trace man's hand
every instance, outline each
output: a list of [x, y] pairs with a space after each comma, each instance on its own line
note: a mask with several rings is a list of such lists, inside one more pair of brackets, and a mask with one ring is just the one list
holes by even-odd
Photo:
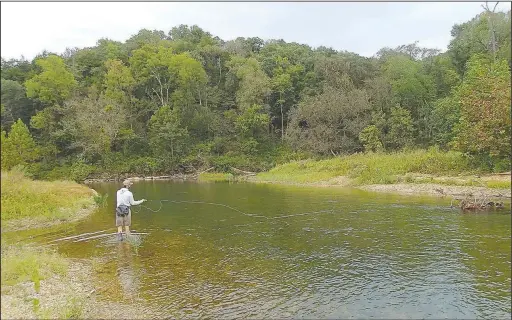
[[142, 202], [146, 202], [147, 200], [146, 199], [142, 199]]

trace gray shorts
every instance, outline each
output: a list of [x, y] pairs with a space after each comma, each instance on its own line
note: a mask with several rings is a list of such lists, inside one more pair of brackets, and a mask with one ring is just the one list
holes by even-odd
[[121, 217], [116, 214], [116, 225], [117, 227], [122, 226], [130, 226], [131, 224], [131, 208], [129, 211], [129, 214], [123, 217]]

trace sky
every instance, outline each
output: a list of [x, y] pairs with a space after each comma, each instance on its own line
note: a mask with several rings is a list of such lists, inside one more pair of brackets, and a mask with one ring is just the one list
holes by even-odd
[[[196, 25], [226, 41], [241, 37], [259, 37], [265, 40], [276, 39], [307, 44], [313, 47], [324, 46], [357, 53], [369, 57], [384, 47], [394, 47], [419, 41], [419, 45], [444, 51], [451, 40], [450, 32], [453, 24], [466, 22], [482, 11], [482, 2], [340, 2], [188, 2], [1, 2], [1, 56], [6, 59], [23, 57], [30, 59], [45, 49], [59, 54], [64, 52], [66, 48], [94, 46], [99, 39], [106, 38], [123, 42], [141, 29], [157, 29], [167, 32], [173, 27], [181, 24]], [[511, 2], [498, 4], [498, 11], [509, 11]]]

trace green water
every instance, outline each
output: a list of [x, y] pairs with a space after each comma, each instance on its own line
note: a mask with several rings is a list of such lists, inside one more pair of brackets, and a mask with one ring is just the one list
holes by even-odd
[[[198, 318], [380, 318], [511, 318], [511, 215], [507, 212], [483, 214], [461, 214], [458, 210], [449, 208], [450, 200], [426, 197], [407, 197], [338, 188], [311, 188], [274, 185], [176, 182], [137, 182], [132, 188], [136, 200], [143, 198], [155, 200], [200, 201], [228, 205], [241, 212], [220, 205], [150, 201], [145, 204], [155, 212], [143, 207], [132, 216], [132, 229], [149, 234], [139, 236], [131, 242], [116, 242], [114, 235], [76, 243], [73, 239], [49, 243], [71, 258], [89, 258], [95, 260], [97, 274], [93, 280], [106, 288], [100, 291], [100, 299], [117, 300], [140, 305], [149, 317]], [[32, 240], [47, 244], [54, 239], [96, 231], [115, 232], [114, 201], [118, 184], [106, 183], [91, 186], [100, 193], [108, 193], [108, 205], [94, 213], [90, 218], [76, 224], [31, 232]]]

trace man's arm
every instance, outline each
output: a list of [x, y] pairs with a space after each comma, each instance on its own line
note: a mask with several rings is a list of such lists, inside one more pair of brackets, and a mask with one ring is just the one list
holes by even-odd
[[131, 192], [130, 197], [130, 204], [133, 205], [138, 205], [144, 202], [146, 200], [144, 199], [138, 201], [135, 201], [133, 197], [133, 195]]

